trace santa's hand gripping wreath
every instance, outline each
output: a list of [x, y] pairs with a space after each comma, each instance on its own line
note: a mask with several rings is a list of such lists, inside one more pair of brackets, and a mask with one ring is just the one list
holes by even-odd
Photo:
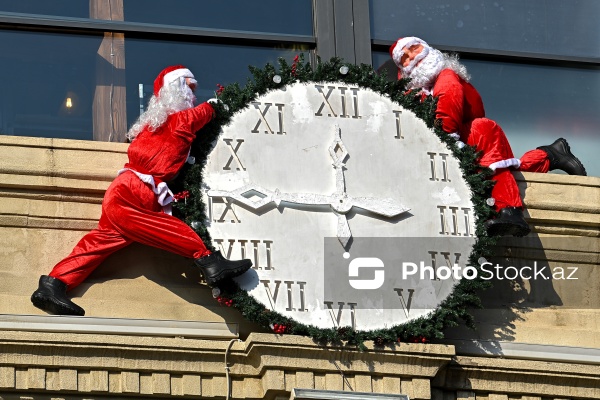
[[486, 118], [482, 99], [473, 85], [468, 82], [470, 78], [464, 65], [460, 63], [457, 57], [443, 53], [431, 47], [422, 39], [415, 37], [403, 37], [390, 47], [390, 54], [398, 69], [398, 79], [405, 78], [410, 79], [409, 88], [424, 96], [431, 95], [437, 99], [436, 118], [440, 120], [444, 131], [459, 142], [459, 147], [465, 143], [476, 148], [482, 154], [478, 162], [481, 166], [490, 168], [494, 173], [491, 179], [495, 181], [491, 196], [495, 209], [498, 213], [497, 217], [484, 223], [489, 236], [510, 235], [523, 237], [531, 231], [523, 216], [523, 206], [517, 185], [511, 170], [546, 173], [550, 170], [560, 169], [572, 175], [586, 175], [585, 168], [571, 152], [566, 139], [560, 138], [550, 145], [542, 146], [527, 152], [520, 158], [515, 158], [508, 141], [501, 127], [494, 121]]
[[36, 307], [53, 314], [70, 315], [84, 315], [84, 310], [69, 299], [66, 292], [82, 283], [110, 254], [134, 242], [156, 247], [192, 259], [209, 286], [214, 286], [224, 280], [240, 275], [252, 266], [251, 260], [228, 261], [218, 252], [211, 253], [200, 238], [187, 224], [171, 215], [171, 203], [174, 198], [166, 183], [175, 178], [188, 159], [191, 146], [197, 132], [214, 117], [214, 108], [207, 102], [194, 106], [196, 81], [190, 70], [180, 65], [165, 68], [154, 81], [154, 94], [149, 103], [148, 109], [129, 130], [128, 136], [132, 141], [128, 150], [128, 161], [105, 193], [98, 227], [84, 236], [69, 255], [55, 266], [49, 274], [40, 277], [38, 289], [33, 293], [31, 300]]

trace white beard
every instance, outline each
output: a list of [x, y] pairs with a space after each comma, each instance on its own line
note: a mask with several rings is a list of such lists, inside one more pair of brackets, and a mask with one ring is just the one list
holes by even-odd
[[132, 141], [143, 129], [147, 128], [151, 131], [154, 131], [164, 124], [169, 115], [194, 107], [196, 98], [193, 92], [186, 83], [185, 78], [181, 77], [179, 79], [164, 87], [160, 90], [159, 97], [152, 96], [147, 109], [130, 129], [127, 136]]
[[[402, 74], [404, 76], [411, 79], [410, 85], [410, 89], [417, 89], [422, 88], [428, 90], [430, 90], [435, 80], [439, 74], [445, 67], [445, 56], [438, 50], [430, 47], [428, 48], [423, 48], [422, 52], [411, 63], [408, 67], [401, 68]], [[425, 56], [421, 56], [424, 52]]]

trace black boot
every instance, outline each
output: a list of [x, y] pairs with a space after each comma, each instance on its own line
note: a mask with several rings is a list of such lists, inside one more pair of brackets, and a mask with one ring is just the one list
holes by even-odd
[[195, 265], [199, 267], [204, 279], [210, 287], [214, 287], [220, 282], [240, 275], [247, 271], [252, 265], [251, 260], [246, 259], [235, 261], [231, 261], [224, 258], [218, 250], [210, 255], [199, 258], [194, 261]]
[[525, 236], [530, 232], [530, 228], [524, 218], [522, 210], [520, 208], [512, 207], [507, 207], [500, 210], [497, 218], [487, 221], [485, 224], [486, 229], [489, 236], [499, 236], [510, 235], [520, 237]]
[[559, 169], [571, 175], [577, 175], [586, 176], [587, 174], [585, 169], [580, 160], [571, 153], [569, 144], [567, 142], [564, 138], [558, 138], [553, 144], [546, 146], [542, 146], [537, 148], [547, 153], [550, 163], [550, 170]]
[[39, 288], [32, 294], [31, 299], [33, 305], [51, 314], [64, 315], [71, 315], [82, 316], [86, 313], [83, 309], [71, 301], [66, 295], [67, 285], [58, 279], [46, 275], [42, 275], [39, 280]]

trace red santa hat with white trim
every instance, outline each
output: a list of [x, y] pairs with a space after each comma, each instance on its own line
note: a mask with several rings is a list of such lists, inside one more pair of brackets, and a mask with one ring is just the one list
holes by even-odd
[[165, 86], [177, 80], [181, 77], [194, 79], [194, 76], [191, 71], [182, 65], [176, 65], [174, 66], [170, 66], [162, 70], [157, 77], [154, 82], [154, 86], [153, 90], [155, 96], [158, 96], [160, 89]]

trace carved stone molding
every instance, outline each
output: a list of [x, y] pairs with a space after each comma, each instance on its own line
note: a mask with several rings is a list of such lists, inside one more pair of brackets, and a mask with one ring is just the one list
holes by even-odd
[[597, 364], [580, 364], [481, 357], [467, 357], [457, 356], [451, 364], [443, 370], [433, 382], [434, 386], [443, 390], [437, 392], [432, 398], [447, 399], [524, 399], [600, 399], [600, 370]]
[[166, 338], [80, 334], [3, 331], [0, 335], [0, 396], [34, 391], [49, 394], [54, 398], [84, 393], [86, 399], [117, 397], [126, 394], [141, 398], [180, 396], [195, 398], [224, 398], [226, 394], [225, 353], [230, 345], [228, 356], [233, 398], [272, 399], [278, 396], [288, 396], [293, 388], [366, 392], [408, 394], [411, 399], [431, 399], [430, 381], [451, 359], [454, 354], [453, 346], [400, 343], [395, 349], [371, 347], [362, 353], [351, 347], [323, 347], [304, 337], [252, 333], [245, 342], [236, 342]]

